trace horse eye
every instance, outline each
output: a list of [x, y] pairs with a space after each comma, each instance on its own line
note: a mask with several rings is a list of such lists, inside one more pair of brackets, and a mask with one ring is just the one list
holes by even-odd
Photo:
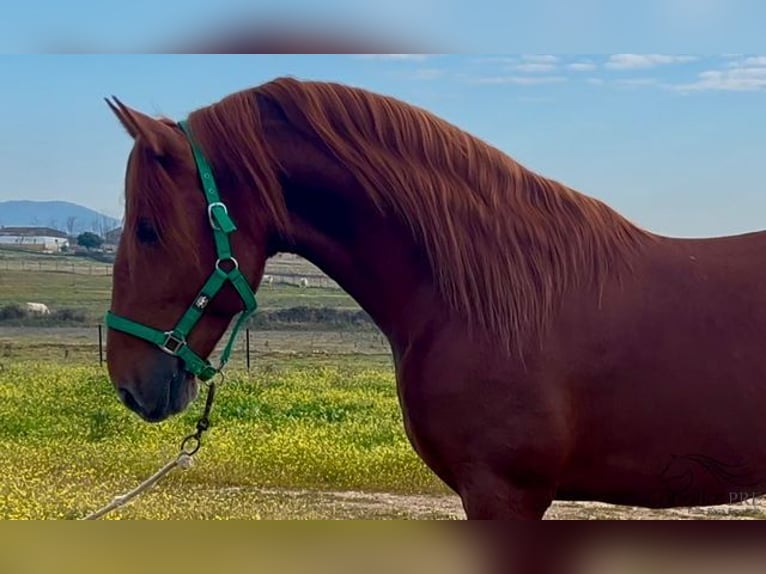
[[153, 244], [158, 242], [158, 237], [157, 233], [151, 224], [145, 219], [139, 219], [136, 232], [138, 241], [145, 244]]

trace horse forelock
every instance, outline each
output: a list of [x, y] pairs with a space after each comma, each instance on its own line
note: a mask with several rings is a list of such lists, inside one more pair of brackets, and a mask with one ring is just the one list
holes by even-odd
[[171, 174], [167, 172], [144, 146], [136, 144], [129, 156], [125, 179], [125, 216], [120, 248], [125, 250], [125, 255], [134, 278], [138, 278], [140, 257], [149, 247], [138, 240], [140, 227], [148, 225], [156, 232], [158, 246], [170, 253], [175, 259], [196, 266], [200, 264], [199, 253], [195, 248], [198, 238], [194, 237], [193, 229], [184, 209], [184, 198]]
[[246, 216], [256, 218], [263, 209], [276, 231], [287, 229], [287, 210], [277, 177], [278, 161], [264, 139], [258, 95], [275, 103], [290, 124], [320, 140], [355, 177], [372, 202], [402, 219], [427, 255], [435, 282], [447, 304], [466, 318], [470, 327], [479, 326], [499, 336], [509, 351], [518, 350], [532, 336], [541, 334], [566, 289], [576, 285], [590, 285], [599, 290], [604, 281], [630, 266], [630, 259], [652, 237], [601, 202], [527, 169], [502, 152], [427, 111], [393, 98], [338, 84], [281, 78], [231, 95], [190, 115], [191, 130], [212, 165], [258, 195], [257, 207], [244, 202], [242, 209], [256, 210]]

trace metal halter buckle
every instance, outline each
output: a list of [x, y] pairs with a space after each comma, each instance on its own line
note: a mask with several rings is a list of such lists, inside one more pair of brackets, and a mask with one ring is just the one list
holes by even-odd
[[213, 207], [219, 207], [223, 208], [224, 212], [228, 215], [228, 210], [225, 204], [221, 202], [214, 202], [209, 204], [207, 209], [208, 215], [208, 219], [211, 226], [214, 230], [222, 230], [216, 223], [214, 219], [213, 212]]
[[160, 347], [163, 351], [171, 355], [177, 355], [178, 351], [183, 348], [186, 344], [185, 339], [177, 337], [172, 331], [167, 331], [164, 333], [166, 337], [165, 340]]

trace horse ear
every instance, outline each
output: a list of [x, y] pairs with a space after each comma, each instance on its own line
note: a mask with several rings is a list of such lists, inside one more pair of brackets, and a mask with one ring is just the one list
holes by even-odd
[[112, 96], [114, 102], [107, 98], [104, 98], [107, 104], [131, 137], [135, 139], [139, 134], [138, 129], [129, 114], [123, 112], [122, 106], [115, 102], [119, 102], [116, 97]]
[[135, 139], [139, 138], [158, 156], [163, 156], [169, 152], [177, 136], [173, 129], [168, 124], [133, 109], [124, 104], [113, 95], [112, 100], [105, 99], [110, 108], [117, 117], [130, 136]]

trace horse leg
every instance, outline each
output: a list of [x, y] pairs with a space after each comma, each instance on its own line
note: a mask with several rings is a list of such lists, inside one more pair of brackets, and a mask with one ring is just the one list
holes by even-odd
[[522, 487], [489, 472], [473, 475], [461, 490], [463, 505], [469, 520], [503, 520], [502, 526], [492, 526], [481, 532], [480, 542], [489, 565], [488, 574], [567, 574], [570, 570], [571, 547], [566, 544], [566, 540], [553, 540], [550, 531], [542, 532], [528, 524], [521, 526], [518, 521], [540, 521], [554, 498], [554, 489], [530, 485]]
[[470, 520], [541, 520], [552, 502], [555, 489], [537, 486], [526, 486], [520, 487], [509, 480], [489, 471], [479, 471], [474, 474], [470, 475], [459, 490], [466, 516]]

